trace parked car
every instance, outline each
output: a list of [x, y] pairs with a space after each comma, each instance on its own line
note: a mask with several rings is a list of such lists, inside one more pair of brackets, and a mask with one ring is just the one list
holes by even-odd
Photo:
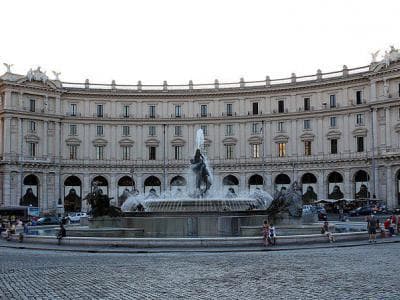
[[71, 223], [78, 222], [80, 222], [81, 217], [87, 217], [87, 213], [83, 212], [77, 212], [75, 213], [71, 213], [67, 216], [67, 220]]
[[45, 216], [47, 217], [42, 217], [37, 220], [36, 224], [39, 225], [58, 225], [60, 222], [59, 218], [55, 216]]

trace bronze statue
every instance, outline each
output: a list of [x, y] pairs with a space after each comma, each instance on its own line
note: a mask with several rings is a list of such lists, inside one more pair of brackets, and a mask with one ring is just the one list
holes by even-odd
[[360, 189], [358, 193], [357, 192], [355, 198], [358, 199], [365, 199], [370, 198], [370, 192], [368, 190], [367, 186], [364, 184], [363, 183], [360, 187]]
[[20, 203], [21, 206], [29, 206], [38, 207], [38, 198], [33, 192], [32, 188], [27, 188], [25, 195], [21, 198]]
[[102, 190], [98, 187], [96, 182], [92, 182], [92, 192], [87, 195], [83, 200], [87, 200], [91, 208], [90, 214], [94, 217], [108, 216], [112, 217], [116, 217], [122, 214], [120, 208], [110, 205], [110, 200], [113, 198], [110, 198], [106, 195], [104, 195]]
[[332, 194], [331, 192], [328, 196], [328, 199], [332, 199], [336, 200], [343, 199], [344, 197], [344, 195], [340, 189], [341, 188], [337, 185], [336, 184], [333, 188]]
[[302, 194], [299, 186], [296, 181], [295, 181], [286, 192], [286, 187], [282, 187], [281, 190], [274, 195], [274, 199], [271, 204], [267, 210], [267, 213], [274, 215], [283, 212], [287, 212], [290, 216], [295, 217], [302, 217]]
[[81, 199], [77, 194], [75, 189], [73, 188], [71, 188], [67, 196], [65, 196], [64, 201], [64, 208], [66, 212], [80, 212], [81, 210]]
[[201, 153], [200, 149], [197, 149], [194, 158], [189, 161], [192, 165], [192, 169], [196, 176], [196, 193], [198, 197], [204, 197], [211, 186], [210, 175], [209, 170], [208, 170], [204, 160], [204, 156]]
[[308, 204], [313, 202], [317, 200], [317, 195], [314, 191], [313, 187], [312, 186], [308, 186], [306, 192], [303, 194], [302, 199], [304, 204]]

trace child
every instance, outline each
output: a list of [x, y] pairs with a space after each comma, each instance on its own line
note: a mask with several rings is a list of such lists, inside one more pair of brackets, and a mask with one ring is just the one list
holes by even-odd
[[272, 245], [276, 245], [276, 231], [274, 225], [271, 223], [269, 231], [269, 238], [272, 244]]
[[269, 232], [270, 234], [270, 228], [269, 224], [267, 220], [265, 220], [263, 224], [263, 236], [264, 246], [268, 246], [270, 243]]

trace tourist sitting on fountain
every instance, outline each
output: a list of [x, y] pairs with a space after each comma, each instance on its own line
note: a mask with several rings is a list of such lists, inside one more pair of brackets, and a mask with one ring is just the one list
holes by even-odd
[[157, 194], [155, 189], [153, 188], [151, 188], [148, 195], [147, 194], [146, 199], [155, 199], [159, 198], [158, 194]]

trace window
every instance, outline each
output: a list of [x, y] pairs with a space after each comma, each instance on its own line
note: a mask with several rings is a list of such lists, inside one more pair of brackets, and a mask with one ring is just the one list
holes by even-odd
[[259, 134], [260, 132], [260, 124], [258, 123], [252, 123], [252, 127], [251, 127], [252, 129], [251, 130], [252, 134]]
[[284, 113], [284, 100], [279, 100], [278, 103], [278, 112], [280, 113]]
[[286, 143], [278, 143], [278, 155], [279, 157], [283, 157], [286, 156]]
[[280, 121], [282, 122], [278, 122], [278, 132], [283, 132], [284, 130], [284, 122]]
[[254, 115], [258, 115], [259, 111], [258, 102], [253, 102], [252, 105], [252, 114]]
[[36, 101], [34, 99], [30, 99], [30, 110], [29, 108], [30, 112], [35, 112], [35, 108], [36, 104], [35, 106]]
[[30, 121], [29, 124], [29, 131], [32, 132], [36, 132], [36, 122], [34, 121]]
[[311, 129], [310, 122], [310, 120], [304, 120], [304, 129], [307, 130]]
[[149, 117], [151, 118], [155, 118], [156, 116], [156, 106], [154, 105], [150, 105], [149, 108]]
[[357, 114], [356, 117], [356, 125], [363, 125], [364, 123], [364, 114]]
[[78, 146], [76, 145], [70, 145], [69, 148], [69, 159], [73, 160], [77, 159], [77, 150]]
[[227, 104], [226, 105], [226, 112], [227, 116], [232, 116], [233, 112], [233, 104], [229, 103]]
[[209, 152], [209, 145], [207, 144], [205, 144], [203, 148], [203, 151], [202, 151], [205, 156], [207, 156]]
[[182, 158], [182, 146], [174, 146], [174, 154], [175, 154], [174, 156], [175, 160], [181, 160]]
[[182, 136], [182, 126], [175, 126], [175, 128], [174, 135], [177, 136]]
[[233, 159], [234, 157], [234, 149], [235, 145], [225, 145], [226, 155], [226, 159]]
[[102, 104], [98, 104], [97, 107], [97, 112], [96, 110], [97, 114], [97, 117], [103, 117], [103, 106]]
[[103, 136], [104, 132], [103, 125], [97, 125], [96, 128], [96, 135], [99, 136]]
[[130, 108], [129, 105], [124, 105], [123, 108], [123, 117], [125, 118], [129, 118], [130, 113], [129, 112]]
[[104, 147], [106, 147], [102, 145], [99, 145], [95, 146], [96, 155], [96, 159], [99, 160], [103, 160], [104, 158]]
[[304, 111], [310, 111], [310, 98], [304, 98]]
[[306, 156], [310, 156], [312, 153], [312, 142], [310, 141], [305, 141], [304, 144], [305, 154]]
[[156, 127], [152, 125], [150, 125], [149, 128], [149, 136], [155, 136], [156, 134]]
[[206, 125], [201, 125], [200, 129], [201, 128], [205, 137], [206, 136], [208, 135], [208, 126]]
[[33, 142], [29, 142], [28, 145], [28, 153], [30, 157], [35, 157], [37, 154], [37, 144]]
[[400, 82], [398, 85], [398, 95], [400, 98]]
[[175, 117], [179, 118], [180, 117], [182, 116], [182, 112], [181, 105], [176, 105], [175, 108]]
[[149, 149], [149, 160], [156, 160], [156, 147], [154, 146], [150, 146]]
[[336, 106], [336, 95], [330, 95], [330, 108], [335, 108]]
[[336, 128], [337, 124], [337, 120], [336, 117], [330, 117], [330, 127], [335, 128]]
[[72, 137], [73, 136], [77, 135], [77, 125], [75, 124], [70, 124], [69, 129], [69, 133]]
[[226, 130], [225, 135], [228, 136], [232, 136], [234, 134], [233, 131], [233, 126], [232, 124], [228, 124], [227, 126], [226, 124]]
[[364, 152], [364, 137], [356, 137], [357, 147], [357, 152]]
[[130, 134], [130, 127], [126, 125], [125, 124], [122, 128], [122, 135], [125, 136], [129, 136]]
[[122, 152], [122, 159], [125, 160], [130, 160], [131, 156], [131, 147], [129, 146], [121, 146]]
[[207, 105], [201, 105], [200, 110], [201, 108], [201, 117], [207, 117], [208, 113]]
[[70, 115], [72, 116], [76, 116], [77, 114], [77, 104], [70, 104]]
[[338, 140], [336, 139], [331, 139], [330, 142], [330, 153], [333, 154], [337, 154], [338, 152], [338, 147], [337, 149], [338, 142], [337, 144]]
[[252, 147], [252, 157], [255, 158], [259, 158], [260, 156], [260, 144], [253, 144], [251, 145]]
[[356, 91], [356, 104], [362, 104], [362, 91]]

